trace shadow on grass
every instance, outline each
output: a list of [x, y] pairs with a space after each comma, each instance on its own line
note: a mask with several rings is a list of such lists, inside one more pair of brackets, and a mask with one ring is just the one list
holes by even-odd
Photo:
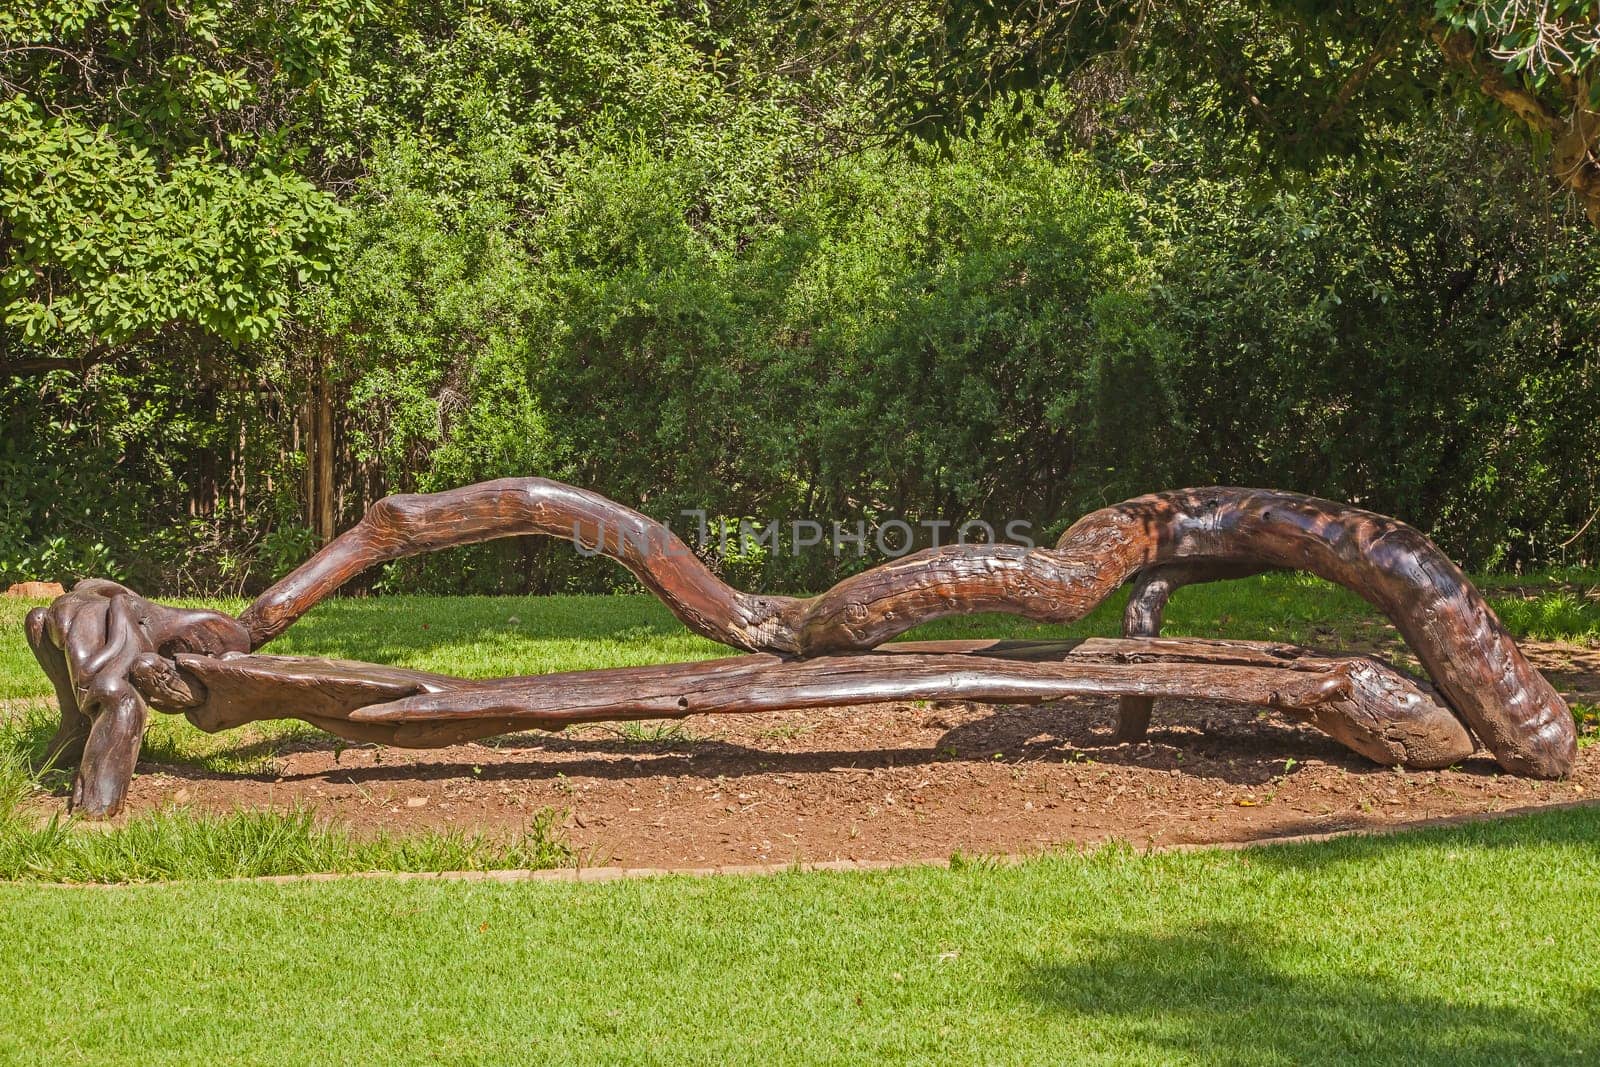
[[[1149, 1060], [1226, 1064], [1343, 1064], [1450, 1065], [1479, 1062], [1563, 1064], [1591, 1064], [1600, 1060], [1600, 1022], [1592, 1012], [1596, 988], [1569, 989], [1566, 1004], [1468, 1003], [1422, 993], [1415, 986], [1326, 959], [1327, 950], [1315, 945], [1276, 943], [1265, 927], [1213, 922], [1167, 936], [1108, 935], [1073, 962], [1035, 964], [1025, 974], [1018, 993], [1049, 1011], [1081, 1019], [1086, 1028], [1116, 1027], [1149, 1049]], [[1307, 967], [1331, 963], [1335, 973], [1307, 973]]]
[[30, 765], [37, 766], [42, 763], [49, 744], [61, 722], [59, 710], [41, 703], [30, 706], [21, 713], [0, 720], [0, 750], [7, 754], [14, 754]]
[[[1359, 866], [1381, 861], [1391, 853], [1428, 851], [1442, 869], [1448, 868], [1458, 850], [1559, 846], [1589, 854], [1578, 862], [1592, 866], [1595, 877], [1600, 877], [1600, 798], [1547, 806], [1529, 805], [1515, 818], [1496, 817], [1484, 818], [1467, 812], [1445, 826], [1421, 827], [1419, 833], [1357, 835], [1309, 844], [1294, 844], [1251, 851], [1252, 862], [1267, 867], [1322, 872], [1341, 866]], [[1539, 870], [1507, 870], [1504, 891], [1511, 894], [1518, 878], [1540, 876]], [[1573, 914], [1574, 927], [1588, 918]], [[1293, 826], [1278, 830], [1284, 835], [1297, 832]], [[1594, 1062], [1600, 1062], [1600, 1048], [1594, 1049]], [[1313, 832], [1318, 828], [1307, 825], [1303, 832]]]
[[[140, 754], [139, 762], [141, 771], [148, 765], [163, 767], [186, 766], [218, 776], [239, 776], [270, 777], [276, 774], [276, 763], [281, 757], [297, 748], [301, 737], [309, 736], [315, 728], [294, 722], [292, 729], [280, 734], [221, 742], [215, 749], [194, 752], [191, 742], [167, 731], [147, 733]], [[209, 739], [208, 735], [201, 734], [197, 737]]]

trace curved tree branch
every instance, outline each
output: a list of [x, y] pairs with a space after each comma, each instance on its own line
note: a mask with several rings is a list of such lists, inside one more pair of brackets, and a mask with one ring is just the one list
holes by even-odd
[[[1153, 638], [1166, 599], [1177, 585], [1281, 567], [1308, 571], [1356, 592], [1390, 618], [1431, 676], [1441, 699], [1511, 772], [1547, 777], [1566, 774], [1576, 755], [1576, 725], [1558, 694], [1526, 660], [1476, 589], [1424, 535], [1392, 518], [1299, 494], [1238, 488], [1191, 489], [1140, 497], [1087, 515], [1071, 526], [1053, 549], [1007, 545], [961, 545], [925, 551], [852, 576], [812, 599], [755, 596], [727, 587], [665, 526], [598, 495], [542, 479], [507, 479], [436, 494], [389, 497], [233, 620], [213, 612], [181, 611], [152, 603], [113, 582], [88, 581], [28, 617], [27, 636], [57, 692], [63, 719], [51, 752], [62, 761], [84, 754], [74, 798], [91, 814], [114, 814], [127, 790], [148, 700], [158, 707], [187, 710], [206, 729], [230, 724], [228, 700], [209, 706], [205, 665], [262, 645], [350, 578], [380, 561], [528, 532], [567, 537], [626, 566], [694, 632], [734, 647], [778, 658], [714, 669], [691, 664], [657, 675], [615, 675], [623, 686], [647, 681], [678, 691], [671, 705], [634, 700], [592, 671], [575, 677], [613, 697], [572, 705], [568, 689], [545, 678], [470, 684], [370, 667], [313, 670], [309, 687], [284, 674], [278, 699], [300, 699], [302, 716], [328, 728], [378, 737], [398, 723], [417, 738], [501, 731], [511, 720], [534, 725], [573, 720], [577, 707], [598, 707], [592, 718], [679, 709], [729, 710], [902, 698], [911, 692], [1015, 700], [1096, 690], [1143, 700], [1165, 693], [1231, 694], [1234, 700], [1297, 708], [1325, 730], [1377, 760], [1433, 765], [1436, 758], [1458, 759], [1471, 740], [1430, 695], [1373, 661], [1346, 660], [1317, 700], [1276, 698], [1237, 663], [1153, 668], [1139, 675], [1076, 663], [980, 662], [927, 651], [918, 660], [865, 654], [920, 623], [952, 615], [995, 610], [1053, 623], [1081, 619], [1128, 579], [1137, 579], [1124, 625]], [[1126, 733], [1150, 708], [1124, 705]], [[707, 707], [728, 671], [741, 682]], [[374, 681], [400, 688], [374, 697]], [[1219, 688], [1200, 692], [1208, 676]]]
[[1455, 565], [1417, 530], [1394, 519], [1338, 503], [1281, 491], [1218, 487], [1153, 494], [1094, 512], [1075, 523], [1052, 549], [1005, 545], [960, 545], [924, 551], [854, 575], [814, 598], [757, 597], [733, 589], [718, 579], [663, 525], [603, 497], [544, 479], [507, 479], [436, 494], [387, 498], [373, 507], [361, 522], [252, 604], [241, 617], [256, 648], [349, 578], [375, 563], [458, 544], [532, 532], [569, 537], [624, 564], [697, 634], [737, 648], [804, 657], [869, 650], [925, 621], [991, 610], [1048, 622], [1070, 622], [1084, 617], [1126, 580], [1155, 565], [1197, 559], [1230, 566], [1305, 570], [1350, 589], [1382, 611], [1397, 627], [1448, 702], [1508, 771], [1544, 777], [1565, 775], [1575, 759], [1576, 733], [1569, 710], [1548, 682], [1528, 663], [1482, 597]]
[[588, 554], [602, 554], [624, 565], [692, 631], [720, 643], [751, 651], [776, 648], [783, 639], [768, 626], [791, 598], [754, 596], [732, 589], [711, 573], [686, 544], [661, 523], [597, 494], [541, 478], [508, 478], [433, 494], [388, 496], [374, 504], [358, 524], [328, 544], [311, 559], [257, 598], [239, 618], [257, 649], [346, 582], [375, 564], [447, 548], [512, 536], [539, 534], [570, 539]]

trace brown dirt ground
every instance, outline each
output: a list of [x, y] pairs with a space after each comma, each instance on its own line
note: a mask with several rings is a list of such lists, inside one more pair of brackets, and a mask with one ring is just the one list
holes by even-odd
[[[209, 810], [309, 806], [320, 816], [363, 832], [438, 827], [510, 836], [546, 805], [564, 811], [565, 837], [588, 863], [662, 867], [835, 860], [911, 860], [967, 853], [1018, 853], [1118, 839], [1139, 847], [1255, 840], [1285, 835], [1395, 826], [1445, 817], [1600, 798], [1600, 743], [1582, 747], [1575, 775], [1557, 783], [1506, 777], [1481, 753], [1450, 771], [1404, 773], [1371, 765], [1314, 730], [1254, 709], [1194, 701], [1159, 701], [1147, 743], [1113, 743], [1114, 699], [1084, 699], [1031, 707], [952, 704], [889, 704], [775, 714], [693, 717], [682, 721], [682, 740], [638, 741], [615, 728], [591, 727], [556, 735], [532, 733], [426, 752], [298, 740], [276, 759], [275, 774], [219, 775], [184, 766], [143, 763], [130, 795], [130, 813], [175, 802]], [[1600, 648], [1534, 644], [1528, 654], [1569, 698], [1600, 702]]]

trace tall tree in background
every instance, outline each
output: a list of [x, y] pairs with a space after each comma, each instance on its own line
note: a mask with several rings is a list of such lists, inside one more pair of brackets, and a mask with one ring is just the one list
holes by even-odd
[[1544, 156], [1550, 176], [1600, 225], [1600, 5], [1593, 0], [1439, 0], [1420, 3], [1389, 0], [1312, 0], [1131, 2], [1104, 0], [948, 0], [899, 19], [900, 48], [874, 49], [870, 63], [882, 73], [897, 122], [916, 136], [942, 139], [965, 130], [982, 112], [1056, 83], [1090, 80], [1109, 63], [1143, 75], [1147, 104], [1163, 105], [1180, 96], [1218, 131], [1231, 131], [1271, 162], [1303, 163], [1361, 147], [1373, 129], [1449, 94], [1532, 143]]

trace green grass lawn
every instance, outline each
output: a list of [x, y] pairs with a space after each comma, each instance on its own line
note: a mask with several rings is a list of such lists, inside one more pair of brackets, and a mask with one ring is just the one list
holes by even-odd
[[[24, 605], [0, 605], [0, 688], [8, 721], [0, 736], [0, 876], [44, 880], [149, 880], [165, 884], [100, 889], [0, 882], [0, 1062], [121, 1063], [746, 1063], [1508, 1063], [1600, 1061], [1600, 940], [1593, 935], [1594, 886], [1600, 883], [1600, 810], [1561, 811], [1441, 831], [1231, 852], [1137, 855], [1126, 849], [1038, 858], [1013, 867], [969, 860], [950, 869], [572, 884], [342, 880], [285, 884], [219, 882], [216, 875], [332, 870], [547, 866], [568, 860], [545, 821], [518, 842], [487, 842], [461, 833], [360, 841], [302, 815], [197, 816], [181, 809], [145, 815], [112, 832], [28, 818], [22, 758], [40, 739], [49, 693], [20, 636]], [[392, 662], [474, 676], [692, 659], [723, 651], [687, 633], [650, 598], [343, 600], [322, 606], [270, 649]], [[1381, 636], [1383, 627], [1358, 599], [1305, 578], [1272, 576], [1182, 591], [1169, 614], [1169, 632], [1277, 638], [1326, 645]], [[1565, 577], [1498, 593], [1495, 605], [1518, 635], [1585, 641], [1600, 635], [1600, 608]], [[161, 758], [243, 769], [296, 728], [208, 736], [162, 716], [150, 742]], [[1114, 634], [1119, 603], [1072, 627], [1037, 627], [1008, 617], [949, 620], [918, 630], [916, 637]]]
[[1142, 856], [1116, 849], [1005, 866], [578, 884], [502, 884], [356, 880], [287, 884], [201, 882], [113, 889], [0, 886], [0, 1061], [23, 1063], [831, 1063], [1582, 1064], [1600, 1060], [1600, 938], [1594, 937], [1594, 886], [1600, 883], [1600, 812], [1579, 810], [1400, 836], [1223, 852]]

